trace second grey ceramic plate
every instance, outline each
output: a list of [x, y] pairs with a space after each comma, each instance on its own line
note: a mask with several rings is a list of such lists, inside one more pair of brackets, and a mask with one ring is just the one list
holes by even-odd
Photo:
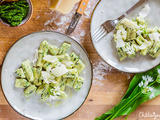
[[[114, 43], [113, 36], [114, 31], [104, 37], [103, 39], [98, 42], [96, 42], [93, 38], [92, 41], [95, 48], [99, 54], [107, 63], [121, 71], [132, 73], [137, 73], [146, 71], [154, 67], [160, 63], [160, 57], [159, 57], [156, 59], [151, 58], [148, 54], [148, 56], [140, 56], [140, 55], [133, 59], [130, 59], [128, 58], [121, 62], [120, 62], [118, 54]], [[116, 19], [124, 13], [136, 3], [140, 0], [101, 0], [94, 11], [91, 22], [91, 34], [104, 22], [108, 20]], [[149, 21], [149, 26], [152, 27], [156, 26], [160, 27], [160, 14], [156, 14], [159, 13], [160, 13], [160, 0], [149, 0], [149, 1], [135, 10], [130, 14], [126, 17], [130, 19], [131, 19], [136, 17], [140, 11], [141, 11], [145, 4], [149, 4], [149, 5], [151, 9], [150, 13], [147, 17], [146, 19]]]
[[[15, 43], [10, 49], [5, 57], [2, 69], [1, 78], [2, 89], [6, 98], [9, 103], [13, 108], [15, 110], [22, 115], [31, 119], [46, 120], [55, 120], [64, 118], [70, 115], [78, 109], [84, 102], [89, 92], [91, 86], [92, 80], [92, 70], [90, 61], [86, 52], [79, 43], [78, 43], [69, 37], [65, 35], [55, 32], [39, 32], [31, 34], [30, 34], [22, 38]], [[80, 76], [84, 77], [85, 79], [84, 85], [82, 87], [80, 91], [76, 92], [70, 89], [67, 90], [68, 96], [68, 98], [62, 101], [47, 103], [39, 102], [40, 96], [34, 94], [28, 99], [27, 100], [23, 94], [23, 89], [17, 88], [14, 87], [14, 85], [16, 77], [14, 73], [15, 70], [20, 67], [22, 62], [29, 58], [31, 62], [32, 61], [34, 56], [35, 50], [39, 48], [40, 43], [45, 40], [46, 40], [51, 44], [58, 46], [59, 46], [65, 41], [71, 43], [72, 46], [69, 52], [71, 53], [73, 51], [80, 56], [80, 57], [84, 62], [86, 66], [86, 67], [83, 72]]]

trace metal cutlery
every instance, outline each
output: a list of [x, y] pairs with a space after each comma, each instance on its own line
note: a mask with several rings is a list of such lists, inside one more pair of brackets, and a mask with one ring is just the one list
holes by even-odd
[[115, 29], [115, 27], [119, 21], [132, 11], [137, 8], [145, 2], [149, 1], [147, 0], [139, 0], [139, 2], [138, 2], [132, 7], [124, 14], [117, 18], [118, 19], [112, 20], [108, 20], [105, 22], [98, 28], [93, 32], [92, 37], [93, 40], [98, 41], [104, 37], [106, 35]]
[[69, 27], [67, 31], [68, 36], [69, 35], [73, 32], [76, 27], [76, 25], [77, 25], [80, 18], [84, 12], [86, 8], [89, 1], [90, 0], [82, 0], [78, 9], [71, 22]]

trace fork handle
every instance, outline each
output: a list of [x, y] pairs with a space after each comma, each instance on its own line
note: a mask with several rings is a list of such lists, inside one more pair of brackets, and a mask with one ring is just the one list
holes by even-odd
[[139, 2], [138, 2], [126, 12], [127, 13], [122, 15], [117, 19], [120, 20], [126, 16], [126, 14], [128, 14], [132, 11], [137, 8], [144, 3], [148, 1], [149, 0], [139, 0]]

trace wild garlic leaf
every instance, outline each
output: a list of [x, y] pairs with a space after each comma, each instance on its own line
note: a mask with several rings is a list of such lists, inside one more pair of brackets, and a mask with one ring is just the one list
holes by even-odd
[[130, 83], [129, 87], [126, 93], [122, 99], [117, 105], [107, 112], [103, 114], [101, 114], [103, 115], [94, 119], [96, 120], [111, 120], [123, 115], [128, 115], [127, 118], [129, 115], [129, 114], [136, 110], [137, 107], [144, 102], [145, 102], [154, 98], [160, 95], [160, 82], [159, 84], [160, 78], [160, 65], [158, 65], [158, 66], [149, 71], [142, 73], [137, 74], [135, 75]]

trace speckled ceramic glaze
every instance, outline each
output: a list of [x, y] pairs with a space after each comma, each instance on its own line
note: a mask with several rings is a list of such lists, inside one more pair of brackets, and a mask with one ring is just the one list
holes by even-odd
[[[113, 35], [114, 31], [107, 35], [102, 39], [98, 42], [97, 42], [93, 39], [92, 39], [94, 46], [99, 54], [107, 63], [116, 68], [122, 71], [132, 73], [137, 73], [146, 71], [154, 67], [160, 63], [160, 57], [159, 57], [156, 59], [151, 58], [149, 55], [145, 56], [143, 56], [137, 55], [137, 57], [133, 59], [128, 58], [121, 62], [120, 62], [115, 45], [113, 38]], [[107, 20], [110, 20], [115, 19], [122, 15], [126, 11], [130, 8], [137, 2], [140, 0], [101, 0], [97, 6], [92, 16], [91, 25], [91, 34], [104, 22]], [[160, 4], [160, 0], [150, 0], [135, 10], [127, 16], [126, 17], [130, 19], [131, 19], [137, 16], [138, 14], [144, 6], [145, 4], [149, 4], [151, 8], [150, 14], [145, 18], [149, 21], [149, 26], [152, 27], [156, 26], [160, 27]]]
[[[30, 34], [22, 38], [13, 45], [8, 52], [4, 60], [4, 61], [2, 69], [1, 78], [2, 89], [6, 98], [9, 103], [13, 108], [15, 110], [22, 115], [31, 119], [44, 120], [55, 120], [64, 118], [68, 116], [74, 112], [82, 105], [86, 98], [89, 92], [91, 85], [92, 77], [92, 73], [91, 64], [89, 59], [85, 51], [80, 44], [79, 44], [75, 41], [69, 37], [59, 33], [53, 32], [39, 32], [31, 34]], [[50, 44], [55, 45], [60, 47], [63, 42], [65, 41], [71, 43], [72, 46], [69, 52], [70, 53], [73, 51], [81, 58], [86, 66], [85, 70], [79, 75], [85, 78], [85, 80], [84, 84], [79, 92], [76, 92], [70, 88], [67, 88], [66, 92], [68, 95], [67, 99], [60, 101], [53, 102], [49, 103], [44, 103], [40, 101], [40, 96], [35, 94], [31, 95], [31, 97], [26, 99], [26, 98], [23, 94], [23, 89], [14, 87], [16, 76], [13, 72], [22, 65], [20, 64], [27, 59], [29, 59], [33, 61], [35, 50], [39, 48], [40, 43], [45, 40], [47, 40]]]

